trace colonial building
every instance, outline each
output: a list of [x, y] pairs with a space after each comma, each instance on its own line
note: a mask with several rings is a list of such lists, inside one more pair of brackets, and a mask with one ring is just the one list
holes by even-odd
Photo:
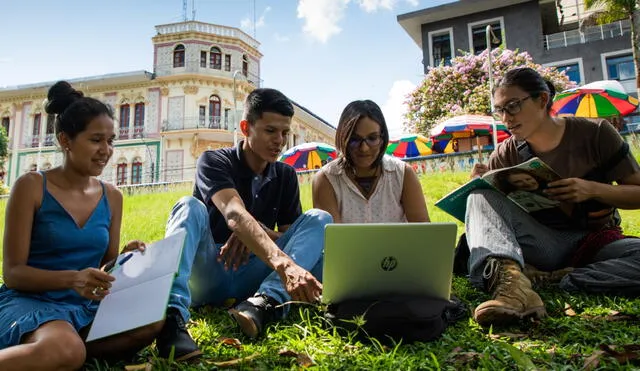
[[[248, 93], [261, 86], [259, 42], [237, 28], [192, 21], [156, 26], [157, 33], [152, 39], [154, 48], [153, 72], [139, 71], [112, 74], [68, 80], [77, 89], [110, 105], [115, 113], [118, 137], [110, 164], [105, 169], [102, 179], [120, 185], [189, 180], [194, 178], [196, 159], [202, 151], [231, 145], [243, 136], [234, 126], [242, 117], [242, 104]], [[4, 181], [10, 185], [20, 175], [27, 171], [50, 168], [61, 163], [62, 157], [54, 136], [54, 117], [45, 113], [43, 104], [52, 81], [0, 89], [0, 120], [9, 137], [9, 157], [4, 166]], [[294, 101], [295, 113], [288, 147], [311, 141], [334, 143], [335, 128]]]

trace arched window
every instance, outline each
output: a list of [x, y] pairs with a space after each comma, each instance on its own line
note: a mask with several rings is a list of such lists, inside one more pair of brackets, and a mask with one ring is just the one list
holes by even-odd
[[55, 138], [54, 131], [55, 115], [53, 114], [48, 114], [47, 116], [46, 127], [44, 143], [44, 146], [53, 146], [54, 144], [54, 136]]
[[31, 147], [34, 148], [39, 146], [39, 145], [41, 130], [41, 113], [37, 113], [34, 115], [32, 132]]
[[221, 70], [222, 66], [222, 55], [221, 50], [217, 47], [212, 47], [210, 51], [210, 68], [217, 69]]
[[134, 132], [133, 134], [134, 138], [139, 138], [144, 136], [144, 130], [145, 108], [145, 103], [136, 103], [134, 107]]
[[142, 180], [142, 163], [140, 160], [140, 158], [136, 158], [132, 163], [131, 172], [131, 184], [140, 184]]
[[119, 139], [128, 139], [129, 135], [130, 112], [130, 105], [126, 103], [120, 105]]
[[221, 104], [221, 100], [219, 96], [215, 95], [211, 95], [209, 101], [209, 128], [213, 128], [218, 129], [220, 128]]
[[245, 77], [249, 76], [248, 75], [248, 59], [247, 55], [243, 55], [242, 60], [242, 72]]
[[116, 181], [117, 186], [118, 185], [124, 185], [126, 184], [127, 172], [127, 163], [121, 161], [127, 161], [125, 160], [120, 160], [117, 166]]
[[173, 66], [174, 68], [179, 67], [184, 67], [185, 65], [185, 49], [184, 45], [180, 44], [175, 47], [173, 53]]

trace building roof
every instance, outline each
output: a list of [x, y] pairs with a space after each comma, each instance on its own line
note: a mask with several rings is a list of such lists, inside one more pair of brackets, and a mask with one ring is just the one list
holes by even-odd
[[461, 0], [408, 13], [397, 15], [397, 21], [421, 49], [423, 45], [421, 25], [428, 24], [444, 20], [487, 11], [492, 9], [506, 7], [512, 5], [532, 1], [530, 0]]
[[[81, 83], [88, 85], [86, 87], [96, 87], [104, 84], [127, 83], [154, 79], [153, 78], [153, 73], [143, 70], [107, 74], [69, 79], [63, 79], [73, 85]], [[47, 81], [49, 82], [44, 82], [4, 87], [0, 88], [0, 95], [14, 94], [19, 91], [26, 90], [36, 90], [47, 89], [58, 81]]]
[[293, 105], [299, 108], [318, 120], [328, 127], [333, 130], [336, 130], [336, 128], [328, 122], [323, 119], [305, 107], [290, 99]]

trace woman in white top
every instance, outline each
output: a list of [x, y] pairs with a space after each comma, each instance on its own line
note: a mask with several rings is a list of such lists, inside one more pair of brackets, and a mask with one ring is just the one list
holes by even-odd
[[336, 146], [341, 156], [326, 165], [314, 176], [312, 186], [313, 207], [325, 210], [331, 214], [335, 223], [373, 223], [396, 222], [428, 222], [429, 218], [424, 196], [418, 178], [411, 166], [397, 159], [384, 155], [389, 139], [388, 131], [384, 117], [378, 105], [369, 99], [351, 102], [342, 112], [336, 132]]

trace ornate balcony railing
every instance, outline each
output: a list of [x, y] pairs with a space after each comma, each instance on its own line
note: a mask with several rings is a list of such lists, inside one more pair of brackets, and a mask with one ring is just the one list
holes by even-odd
[[[233, 72], [237, 70], [242, 71], [242, 66], [233, 65], [227, 70], [223, 64], [220, 69], [210, 67], [207, 60], [207, 66], [201, 66], [200, 61], [198, 60], [185, 60], [183, 66], [179, 67], [174, 67], [173, 63], [171, 64], [158, 64], [155, 68], [155, 73], [159, 76], [163, 76], [182, 73], [197, 74], [210, 75], [231, 78], [233, 77]], [[262, 81], [259, 76], [247, 71], [247, 74], [242, 77], [237, 78], [237, 80], [244, 79], [254, 86], [258, 88], [262, 86]]]
[[260, 43], [242, 31], [236, 28], [199, 22], [197, 21], [184, 22], [171, 24], [159, 25], [155, 27], [158, 34], [166, 34], [186, 32], [198, 32], [239, 39], [256, 49], [259, 48]]
[[623, 36], [631, 33], [631, 25], [629, 20], [622, 20], [616, 22], [602, 25], [585, 27], [582, 30], [576, 29], [548, 35], [544, 35], [543, 40], [544, 48], [548, 50], [549, 49], [565, 47], [572, 45], [589, 43], [590, 42], [609, 39]]
[[[26, 148], [37, 148], [41, 146], [44, 147], [56, 146], [55, 138], [55, 134], [51, 133], [51, 134], [40, 135], [36, 135], [28, 136], [21, 147]], [[12, 148], [12, 145], [10, 143], [9, 148]]]
[[231, 120], [225, 120], [221, 117], [218, 116], [214, 117], [209, 117], [205, 118], [197, 117], [187, 117], [175, 119], [168, 119], [163, 121], [162, 130], [165, 131], [192, 130], [190, 129], [214, 129], [219, 130], [232, 131], [233, 127], [231, 124]]

